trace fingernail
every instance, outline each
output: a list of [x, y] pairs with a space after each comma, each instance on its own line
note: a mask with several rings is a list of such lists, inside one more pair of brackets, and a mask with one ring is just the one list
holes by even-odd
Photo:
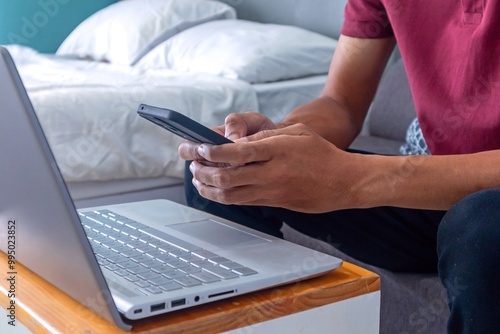
[[231, 134], [227, 134], [226, 137], [227, 138], [233, 141], [237, 140], [239, 137], [240, 136], [236, 133], [229, 133]]
[[205, 149], [206, 151], [205, 145], [200, 145], [197, 149], [198, 154], [204, 157]]

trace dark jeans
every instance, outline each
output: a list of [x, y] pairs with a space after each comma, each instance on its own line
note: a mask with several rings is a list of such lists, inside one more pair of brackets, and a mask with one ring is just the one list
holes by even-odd
[[299, 231], [312, 237], [328, 242], [341, 251], [363, 262], [386, 269], [403, 272], [438, 273], [447, 291], [451, 314], [448, 323], [448, 333], [500, 333], [500, 328], [500, 252], [500, 189], [485, 190], [467, 197], [459, 202], [447, 212], [384, 207], [361, 209], [343, 210], [320, 214], [308, 214], [277, 208], [250, 206], [227, 206], [201, 198], [191, 183], [192, 176], [186, 167], [185, 185], [187, 204], [196, 208], [278, 237], [283, 238], [280, 230], [284, 222]]

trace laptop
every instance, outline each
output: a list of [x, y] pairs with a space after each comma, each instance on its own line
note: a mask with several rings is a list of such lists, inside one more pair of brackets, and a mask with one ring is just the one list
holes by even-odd
[[[165, 200], [155, 200], [88, 208], [76, 210], [13, 61], [5, 48], [0, 47], [0, 151], [2, 155], [0, 163], [0, 220], [2, 226], [15, 225], [15, 259], [61, 290], [124, 330], [132, 330], [133, 320], [141, 319], [304, 279], [322, 274], [340, 266], [341, 260], [259, 232], [191, 208]], [[1, 250], [7, 253], [7, 227], [0, 230]]]

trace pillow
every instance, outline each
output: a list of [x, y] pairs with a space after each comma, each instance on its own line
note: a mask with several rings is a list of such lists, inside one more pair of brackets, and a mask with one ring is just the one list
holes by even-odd
[[136, 64], [140, 68], [165, 68], [185, 72], [201, 72], [231, 78], [239, 79], [252, 83], [269, 82], [327, 73], [337, 41], [328, 37], [297, 27], [272, 24], [265, 24], [241, 20], [225, 20], [205, 23], [184, 31], [169, 39], [159, 45]]
[[0, 1], [0, 44], [15, 44], [28, 46], [35, 49], [40, 52], [49, 53], [54, 53], [63, 41], [77, 25], [94, 13], [103, 8], [113, 3], [117, 2], [117, 0], [41, 0], [37, 1], [29, 0], [16, 0], [14, 1]]
[[57, 55], [75, 55], [86, 58], [90, 57], [96, 60], [102, 60], [117, 64], [132, 65], [145, 54], [161, 42], [181, 31], [198, 24], [213, 20], [229, 18], [235, 18], [236, 14], [233, 8], [223, 3], [209, 0], [125, 0], [110, 6], [96, 13], [83, 22], [70, 34], [57, 51]]

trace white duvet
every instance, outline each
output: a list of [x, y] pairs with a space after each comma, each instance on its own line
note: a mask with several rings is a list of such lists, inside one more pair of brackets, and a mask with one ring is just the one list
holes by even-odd
[[63, 59], [40, 54], [28, 48], [10, 45], [9, 50], [13, 57], [64, 178], [68, 182], [102, 181], [166, 176], [183, 177], [183, 161], [177, 156], [177, 148], [181, 139], [140, 117], [136, 114], [137, 106], [142, 103], [169, 108], [179, 111], [208, 126], [220, 124], [228, 113], [258, 109], [256, 93], [249, 84], [242, 81], [207, 75], [196, 75], [182, 74], [164, 70], [155, 70], [142, 71], [137, 69], [95, 62]]

